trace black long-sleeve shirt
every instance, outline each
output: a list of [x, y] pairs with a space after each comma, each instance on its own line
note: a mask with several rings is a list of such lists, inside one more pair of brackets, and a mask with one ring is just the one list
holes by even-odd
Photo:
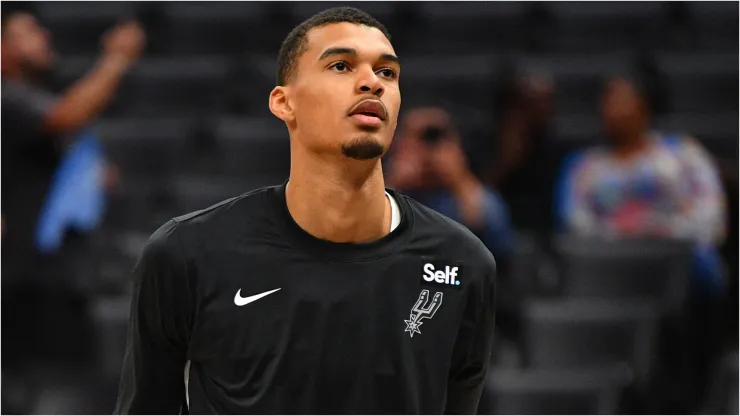
[[318, 239], [297, 226], [286, 207], [285, 184], [254, 191], [203, 210], [171, 220], [151, 236], [136, 266], [126, 354], [116, 410], [116, 414], [189, 412], [193, 414], [247, 413], [320, 413], [467, 414], [476, 412], [490, 358], [493, 340], [495, 260], [479, 239], [461, 225], [388, 188], [401, 209], [401, 223], [389, 235], [368, 244], [341, 244]]

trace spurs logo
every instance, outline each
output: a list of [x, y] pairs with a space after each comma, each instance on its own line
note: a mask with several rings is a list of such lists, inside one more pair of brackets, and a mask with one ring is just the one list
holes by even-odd
[[429, 301], [430, 291], [425, 289], [421, 292], [417, 301], [411, 310], [410, 319], [404, 321], [406, 324], [406, 328], [404, 332], [409, 332], [412, 339], [415, 333], [421, 334], [420, 327], [423, 324], [422, 319], [431, 319], [435, 314], [442, 304], [443, 294], [442, 292], [436, 292], [430, 303]]

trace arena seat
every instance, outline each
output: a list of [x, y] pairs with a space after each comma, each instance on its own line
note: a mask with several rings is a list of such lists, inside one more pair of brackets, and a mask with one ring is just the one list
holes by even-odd
[[185, 213], [205, 209], [224, 200], [235, 197], [266, 186], [278, 185], [287, 179], [287, 176], [271, 175], [258, 175], [245, 179], [221, 176], [181, 175], [174, 179], [171, 183], [176, 200], [179, 212]]
[[219, 119], [215, 133], [216, 145], [221, 156], [218, 168], [221, 173], [243, 178], [252, 175], [269, 174], [288, 175], [290, 159], [290, 143], [286, 125], [274, 116], [265, 117], [240, 118], [230, 117], [223, 117]]
[[221, 97], [228, 86], [229, 63], [226, 59], [216, 56], [198, 56], [194, 57], [181, 57], [176, 59], [150, 58], [138, 63], [124, 81], [114, 109], [110, 112], [119, 115], [157, 116], [213, 114], [219, 111], [222, 105]]
[[563, 268], [563, 289], [566, 296], [573, 298], [604, 299], [639, 298], [657, 301], [667, 311], [676, 311], [683, 305], [688, 293], [691, 271], [691, 262], [692, 244], [687, 241], [655, 240], [634, 239], [617, 241], [594, 239], [583, 239], [566, 236], [559, 236], [554, 239], [555, 250], [560, 256]]
[[87, 4], [82, 2], [66, 1], [58, 2], [41, 2], [35, 3], [40, 21], [53, 33], [53, 45], [62, 54], [91, 54], [99, 51], [101, 38], [106, 31], [119, 21], [128, 16], [132, 16], [134, 11], [134, 2], [116, 2], [108, 4], [100, 2]]
[[558, 114], [566, 115], [575, 114], [597, 114], [599, 100], [604, 84], [605, 77], [617, 68], [623, 67], [628, 55], [623, 51], [592, 54], [572, 53], [522, 54], [517, 60], [523, 67], [536, 69], [551, 74], [556, 84], [554, 100], [554, 107]]
[[[336, 3], [329, 1], [313, 1], [311, 2], [298, 2], [294, 3], [292, 8], [293, 24], [297, 24], [315, 14], [332, 7], [337, 7]], [[366, 2], [362, 3], [356, 3], [353, 7], [358, 7], [371, 14], [377, 19], [381, 21], [387, 21], [392, 19], [395, 9], [395, 4], [386, 2]], [[350, 3], [345, 5], [353, 6]]]
[[131, 118], [109, 118], [99, 121], [94, 128], [112, 162], [116, 163], [125, 171], [143, 173], [147, 172], [162, 174], [170, 171], [183, 162], [184, 156], [197, 121], [186, 117], [154, 118], [149, 118], [129, 117]]
[[631, 373], [623, 368], [615, 368], [579, 370], [539, 370], [495, 369], [489, 372], [478, 414], [619, 414], [623, 390], [631, 383]]
[[[163, 7], [168, 21], [172, 22], [172, 27], [168, 32], [164, 47], [167, 53], [176, 56], [203, 54], [232, 54], [264, 52], [275, 52], [280, 46], [280, 39], [288, 33], [284, 27], [269, 19], [268, 8], [261, 4], [248, 2], [222, 2], [166, 2]], [[284, 33], [277, 33], [278, 29], [283, 29]]]
[[734, 2], [714, 2], [692, 1], [687, 3], [690, 15], [696, 26], [696, 34], [698, 39], [697, 50], [704, 51], [721, 51], [731, 53], [736, 53], [738, 49], [738, 3]]
[[667, 89], [669, 89], [670, 111], [675, 112], [685, 112], [712, 113], [738, 109], [738, 95], [737, 54], [713, 54], [707, 53], [693, 54], [658, 54], [657, 59], [666, 76]]
[[401, 56], [402, 62], [401, 84], [403, 88], [403, 94], [411, 96], [420, 95], [426, 96], [432, 95], [458, 105], [480, 108], [490, 108], [492, 105], [495, 77], [497, 69], [497, 62], [494, 56], [482, 54], [457, 55], [448, 61], [440, 61], [439, 57], [429, 56]]
[[91, 306], [91, 314], [95, 328], [95, 338], [98, 367], [106, 376], [112, 376], [120, 374], [125, 353], [128, 321], [131, 297], [98, 297]]
[[573, 369], [602, 368], [621, 365], [632, 369], [637, 384], [644, 388], [651, 375], [658, 331], [657, 324], [660, 314], [658, 308], [649, 302], [634, 300], [556, 300], [530, 299], [525, 301], [523, 319], [524, 361], [526, 368], [539, 369]]
[[702, 413], [707, 414], [723, 414], [734, 415], [738, 414], [738, 407], [739, 403], [738, 396], [738, 352], [727, 352], [719, 362], [714, 370], [707, 401]]
[[718, 155], [738, 155], [738, 112], [719, 112], [706, 114], [684, 113], [674, 113], [658, 120], [657, 125], [663, 132], [686, 135], [697, 139], [710, 153]]

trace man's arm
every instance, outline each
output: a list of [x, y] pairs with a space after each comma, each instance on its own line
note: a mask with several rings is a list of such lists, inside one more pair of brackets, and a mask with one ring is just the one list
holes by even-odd
[[679, 220], [683, 235], [707, 246], [718, 246], [723, 243], [727, 232], [727, 201], [718, 170], [714, 163], [713, 159], [703, 147], [694, 138], [686, 137], [680, 145], [680, 156], [683, 163], [682, 176], [682, 182], [683, 186], [680, 205], [683, 209]]
[[84, 126], [102, 110], [107, 106], [117, 89], [121, 79], [131, 65], [138, 57], [143, 47], [145, 36], [138, 24], [134, 22], [128, 22], [115, 27], [104, 39], [105, 54], [92, 70], [63, 93], [44, 115], [42, 126], [44, 130], [50, 133], [63, 133], [72, 132]]
[[560, 170], [554, 191], [554, 210], [559, 229], [583, 236], [598, 234], [601, 224], [592, 209], [586, 194], [591, 186], [589, 181], [591, 173], [586, 164], [590, 154], [582, 151], [576, 151], [567, 155]]
[[187, 265], [177, 231], [177, 222], [172, 220], [155, 232], [145, 246], [133, 273], [134, 287], [130, 313], [127, 344], [117, 402], [114, 414], [179, 414], [186, 399], [184, 374], [193, 314], [193, 284], [187, 272]]
[[494, 337], [496, 264], [491, 254], [487, 252], [488, 260], [486, 275], [473, 289], [468, 296], [461, 326], [453, 353], [453, 359], [448, 384], [445, 414], [476, 414], [477, 412], [491, 358]]

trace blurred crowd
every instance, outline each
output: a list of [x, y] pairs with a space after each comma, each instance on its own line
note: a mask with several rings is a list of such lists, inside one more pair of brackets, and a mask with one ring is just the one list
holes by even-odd
[[[657, 128], [655, 121], [666, 113], [672, 100], [666, 79], [653, 55], [641, 50], [601, 74], [596, 100], [583, 104], [599, 113], [598, 141], [567, 144], [555, 122], [559, 80], [548, 69], [502, 58], [491, 90], [477, 91], [491, 100], [491, 109], [469, 115], [464, 107], [435, 97], [433, 88], [403, 106], [393, 146], [383, 162], [388, 185], [463, 224], [480, 237], [496, 258], [500, 269], [497, 349], [493, 369], [531, 368], [524, 345], [532, 329], [526, 301], [536, 294], [547, 299], [567, 297], [562, 288], [576, 264], [558, 238], [565, 237], [587, 242], [585, 251], [599, 246], [632, 248], [632, 254], [611, 258], [616, 265], [640, 254], [643, 242], [679, 241], [685, 243], [686, 295], [677, 318], [671, 315], [660, 331], [661, 348], [647, 353], [662, 362], [645, 389], [631, 389], [613, 411], [660, 413], [733, 412], [715, 386], [728, 352], [734, 352], [735, 386], [734, 409], [737, 413], [738, 213], [737, 137], [727, 137], [735, 154], [716, 154], [691, 132]], [[144, 182], [159, 183], [160, 176], [118, 165], [96, 123], [125, 91], [124, 79], [148, 48], [161, 46], [159, 15], [148, 9], [108, 28], [100, 40], [101, 52], [84, 74], [70, 82], [54, 82], [58, 60], [51, 34], [30, 4], [3, 4], [2, 30], [2, 385], [3, 413], [110, 412], [115, 391], [116, 364], [123, 345], [104, 346], [121, 340], [96, 323], [117, 309], [96, 299], [126, 299], [125, 290], [110, 294], [97, 282], [81, 276], [101, 274], [99, 267], [86, 273], [107, 238], [122, 229], [108, 227], [125, 205], [127, 176], [144, 175]], [[201, 166], [215, 140], [212, 130], [195, 130], [193, 166]], [[494, 376], [480, 412], [519, 412], [518, 407], [504, 407]], [[147, 195], [171, 217], [182, 214], [166, 202], [172, 196], [156, 187]], [[532, 29], [522, 42], [535, 50], [548, 50], [547, 37]], [[410, 4], [399, 4], [395, 10], [407, 26], [422, 25]], [[528, 27], [547, 28], [553, 17], [533, 7]], [[168, 143], [155, 164], [159, 170], [178, 152]], [[673, 28], [671, 42], [690, 42], [692, 25], [684, 31]], [[102, 377], [100, 354], [108, 354], [113, 370]], [[678, 6], [668, 13], [679, 27], [687, 18]], [[190, 193], [207, 194], [199, 181], [186, 183]], [[476, 132], [465, 125], [472, 117], [485, 126]], [[125, 273], [117, 273], [113, 279], [121, 288], [127, 284]], [[154, 230], [152, 224], [141, 221], [142, 236]], [[144, 149], [136, 149], [135, 159], [147, 159]], [[235, 180], [229, 191], [250, 182]], [[129, 252], [135, 253], [141, 245], [129, 242]], [[643, 271], [646, 280], [661, 272]], [[534, 288], [522, 283], [526, 278], [535, 281]], [[275, 19], [287, 18], [278, 7]], [[737, 99], [736, 84], [727, 86]]]

